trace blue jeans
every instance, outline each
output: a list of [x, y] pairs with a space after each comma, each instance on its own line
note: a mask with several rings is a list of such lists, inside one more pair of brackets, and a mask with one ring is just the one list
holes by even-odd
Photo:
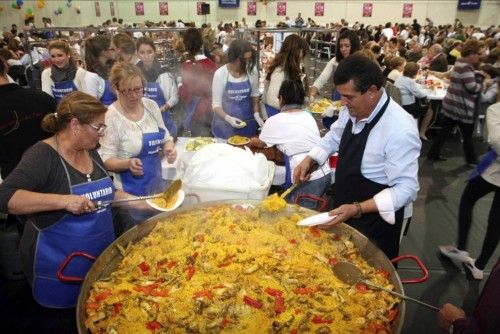
[[[291, 203], [295, 203], [296, 198], [300, 195], [312, 195], [317, 197], [321, 197], [324, 193], [331, 183], [331, 177], [330, 172], [320, 178], [312, 181], [309, 181], [305, 183], [300, 185], [285, 198], [287, 202]], [[300, 206], [314, 210], [316, 209], [318, 204], [317, 201], [311, 200], [306, 198], [301, 200], [299, 204]]]

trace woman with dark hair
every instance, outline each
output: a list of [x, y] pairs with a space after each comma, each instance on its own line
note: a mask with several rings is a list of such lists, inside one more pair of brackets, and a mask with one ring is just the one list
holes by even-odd
[[111, 46], [111, 40], [109, 36], [103, 35], [98, 35], [87, 40], [85, 44], [85, 60], [86, 68], [88, 72], [86, 76], [86, 90], [85, 92], [99, 99], [104, 105], [108, 106], [116, 100], [116, 95], [112, 90], [108, 80], [109, 72], [114, 62], [116, 55]]
[[137, 53], [140, 59], [137, 65], [142, 71], [146, 80], [144, 88], [144, 96], [155, 101], [160, 109], [165, 125], [174, 138], [177, 134], [177, 127], [170, 114], [171, 110], [178, 103], [178, 93], [177, 84], [172, 74], [168, 72], [166, 68], [163, 68], [156, 58], [155, 54], [156, 50], [153, 40], [147, 37], [141, 37], [136, 41]]
[[113, 36], [111, 43], [111, 47], [116, 53], [116, 60], [126, 61], [132, 64], [136, 64], [140, 61], [136, 53], [136, 44], [133, 39], [129, 34], [125, 33], [118, 33]]
[[[251, 145], [260, 148], [275, 146], [283, 153], [285, 162], [286, 172], [284, 187], [289, 187], [292, 183], [292, 177], [294, 168], [303, 160], [306, 155], [316, 144], [320, 139], [320, 133], [316, 122], [310, 113], [303, 109], [303, 105], [305, 93], [301, 80], [291, 80], [285, 79], [281, 85], [279, 90], [280, 112], [269, 118], [263, 126], [259, 138], [251, 138]], [[326, 189], [331, 184], [330, 168], [326, 160], [322, 165], [311, 174], [311, 178], [306, 182], [302, 183], [286, 197], [286, 200], [293, 203], [298, 196], [304, 194], [308, 194], [321, 197]], [[316, 203], [312, 201], [304, 201], [302, 205], [312, 209], [316, 208]]]
[[425, 108], [421, 107], [419, 101], [416, 99], [421, 99], [426, 98], [427, 94], [424, 89], [419, 86], [416, 82], [415, 79], [419, 69], [419, 65], [414, 62], [408, 62], [405, 66], [403, 72], [403, 76], [401, 76], [395, 80], [394, 85], [400, 90], [401, 94], [401, 106], [417, 120], [426, 112]]
[[59, 102], [66, 94], [76, 90], [85, 91], [86, 89], [86, 84], [85, 79], [87, 71], [77, 66], [74, 60], [70, 46], [65, 40], [55, 40], [49, 44], [48, 48], [51, 61], [51, 67], [45, 69], [42, 73], [41, 79], [43, 91], [52, 96]]
[[[339, 34], [337, 41], [335, 57], [328, 62], [320, 75], [313, 84], [310, 89], [309, 93], [310, 101], [313, 101], [315, 97], [324, 85], [332, 78], [336, 68], [339, 62], [343, 59], [347, 57], [360, 49], [361, 47], [359, 38], [356, 32], [346, 29]], [[334, 94], [332, 94], [334, 100], [338, 100], [341, 98], [335, 98]]]
[[266, 88], [264, 92], [264, 101], [268, 118], [278, 113], [280, 109], [280, 106], [278, 93], [282, 83], [286, 79], [302, 82], [305, 77], [303, 73], [301, 63], [308, 50], [308, 45], [306, 41], [298, 35], [292, 34], [285, 38], [279, 52], [275, 57], [269, 68], [266, 77]]
[[258, 127], [263, 125], [263, 121], [260, 115], [259, 91], [258, 86], [258, 77], [256, 67], [256, 53], [251, 44], [245, 40], [236, 40], [231, 43], [227, 53], [228, 63], [217, 70], [214, 75], [212, 86], [212, 106], [214, 113], [212, 125], [212, 131], [214, 136], [226, 139], [234, 135], [251, 136], [256, 135]]
[[[213, 77], [217, 67], [215, 63], [204, 55], [203, 39], [202, 32], [198, 29], [194, 28], [190, 28], [183, 33], [183, 39], [186, 50], [188, 53], [187, 60], [181, 64], [180, 70], [182, 79], [182, 84], [179, 89], [179, 95], [184, 107], [183, 128], [190, 131], [193, 136], [211, 136], [212, 109], [211, 102]], [[209, 33], [210, 29], [204, 31]]]
[[[20, 245], [21, 258], [23, 269], [32, 287], [32, 293], [37, 302], [45, 307], [66, 308], [75, 306], [81, 285], [60, 280], [57, 275], [58, 270], [63, 261], [74, 252], [84, 252], [96, 257], [115, 239], [111, 208], [96, 208], [96, 201], [109, 200], [128, 197], [125, 193], [115, 190], [112, 180], [106, 171], [103, 163], [96, 150], [98, 144], [105, 131], [104, 116], [106, 109], [97, 99], [79, 91], [74, 91], [64, 96], [60, 102], [55, 113], [46, 114], [42, 122], [42, 129], [55, 135], [37, 143], [25, 152], [20, 162], [0, 186], [0, 211], [28, 218], [24, 222], [24, 230]], [[68, 264], [66, 274], [83, 278], [93, 263], [79, 256], [73, 258]]]

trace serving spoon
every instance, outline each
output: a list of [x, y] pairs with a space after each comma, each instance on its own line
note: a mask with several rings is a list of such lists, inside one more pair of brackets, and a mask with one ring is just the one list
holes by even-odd
[[361, 283], [366, 285], [372, 288], [378, 289], [406, 300], [414, 302], [429, 308], [435, 311], [441, 311], [438, 307], [428, 304], [419, 300], [415, 299], [385, 288], [374, 284], [367, 280], [363, 279], [361, 270], [356, 266], [348, 262], [338, 262], [332, 266], [332, 270], [337, 278], [344, 283], [349, 285], [353, 285], [357, 283]]
[[168, 202], [172, 196], [173, 196], [179, 191], [182, 186], [182, 182], [180, 179], [176, 179], [160, 194], [151, 195], [147, 196], [141, 196], [130, 198], [111, 200], [99, 201], [95, 202], [97, 208], [102, 208], [106, 207], [110, 205], [130, 202], [151, 199], [156, 198], [160, 198], [162, 197]]

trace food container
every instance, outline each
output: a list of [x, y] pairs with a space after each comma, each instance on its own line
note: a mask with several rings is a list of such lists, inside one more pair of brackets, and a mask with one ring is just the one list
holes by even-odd
[[251, 188], [241, 188], [233, 187], [229, 185], [225, 187], [197, 186], [186, 184], [183, 186], [184, 192], [191, 194], [196, 194], [202, 202], [235, 199], [241, 199], [262, 200], [268, 195], [270, 187], [271, 187], [275, 171], [275, 164], [272, 162], [268, 162], [267, 176], [266, 177], [263, 184], [259, 187]]
[[[100, 279], [108, 277], [117, 267], [121, 263], [122, 257], [117, 246], [119, 245], [124, 248], [130, 243], [136, 243], [148, 235], [158, 223], [163, 223], [162, 221], [178, 213], [189, 211], [195, 209], [209, 209], [211, 206], [221, 204], [231, 204], [240, 206], [251, 205], [257, 205], [261, 201], [243, 200], [232, 200], [198, 204], [195, 206], [186, 206], [174, 212], [168, 212], [160, 214], [137, 226], [128, 231], [110, 245], [99, 257], [95, 262], [87, 274], [81, 288], [77, 306], [77, 325], [79, 334], [89, 333], [84, 324], [86, 319], [85, 306], [89, 293], [94, 282]], [[327, 231], [333, 233], [338, 233], [350, 236], [350, 239], [358, 249], [363, 258], [375, 267], [383, 269], [390, 273], [389, 279], [396, 292], [403, 293], [402, 283], [397, 272], [391, 262], [380, 249], [375, 246], [363, 235], [346, 224], [341, 224], [329, 228]], [[402, 300], [396, 307], [398, 314], [393, 324], [391, 333], [400, 333], [403, 325], [405, 310], [405, 304]], [[314, 211], [292, 205], [287, 205], [285, 209], [276, 215], [293, 213], [298, 210], [302, 210], [311, 214], [315, 213]], [[409, 280], [408, 283], [416, 283], [425, 280], [427, 276], [426, 269], [422, 269], [425, 277], [415, 280]], [[404, 256], [402, 258], [409, 258]]]

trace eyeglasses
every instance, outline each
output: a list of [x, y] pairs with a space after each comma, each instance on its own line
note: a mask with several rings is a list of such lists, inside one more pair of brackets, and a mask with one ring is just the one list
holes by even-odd
[[142, 87], [137, 87], [132, 89], [120, 90], [120, 93], [127, 96], [132, 96], [130, 95], [137, 94], [142, 95], [143, 93], [144, 87], [140, 86]]
[[95, 130], [99, 134], [103, 134], [107, 127], [108, 126], [104, 124], [96, 125], [98, 126], [91, 124], [86, 124], [88, 125]]

